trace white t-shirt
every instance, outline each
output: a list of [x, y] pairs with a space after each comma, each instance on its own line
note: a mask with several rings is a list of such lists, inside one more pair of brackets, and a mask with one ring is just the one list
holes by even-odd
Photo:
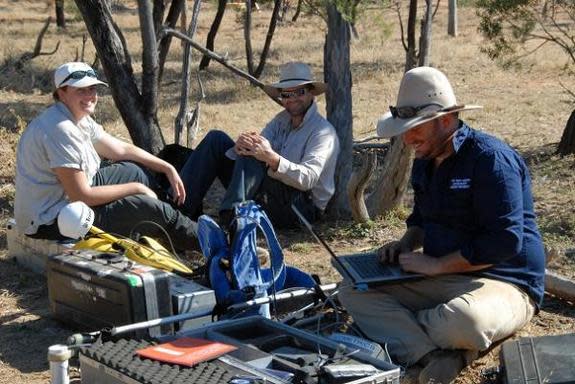
[[94, 176], [100, 167], [100, 158], [94, 147], [103, 134], [103, 128], [88, 116], [76, 123], [68, 108], [63, 103], [58, 102], [45, 110], [29, 124], [20, 139], [17, 150], [15, 212], [16, 223], [20, 232], [27, 234], [33, 234], [37, 232], [38, 226], [53, 223], [62, 207], [69, 202], [62, 186], [53, 170], [60, 167], [82, 170], [85, 174], [90, 185]]

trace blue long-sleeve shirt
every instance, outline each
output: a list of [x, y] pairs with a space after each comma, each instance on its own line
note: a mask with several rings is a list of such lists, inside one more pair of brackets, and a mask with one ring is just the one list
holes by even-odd
[[522, 158], [509, 146], [495, 137], [472, 129], [462, 122], [453, 140], [455, 153], [445, 160], [434, 170], [433, 161], [421, 159], [414, 160], [411, 180], [415, 195], [414, 209], [407, 221], [407, 226], [421, 227], [424, 231], [424, 253], [434, 257], [440, 257], [458, 250], [472, 265], [493, 264], [490, 268], [474, 273], [479, 275], [509, 282], [521, 288], [540, 306], [542, 302], [544, 291], [545, 253], [541, 237], [536, 224], [528, 170]]

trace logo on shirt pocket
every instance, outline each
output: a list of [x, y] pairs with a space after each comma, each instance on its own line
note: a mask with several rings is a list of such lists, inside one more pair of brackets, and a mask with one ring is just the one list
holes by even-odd
[[471, 179], [469, 178], [457, 179], [455, 178], [450, 180], [450, 189], [469, 189], [471, 186]]

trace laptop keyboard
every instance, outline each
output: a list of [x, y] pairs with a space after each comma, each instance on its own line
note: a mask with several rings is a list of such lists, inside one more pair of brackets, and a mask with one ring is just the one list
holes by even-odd
[[393, 266], [387, 266], [380, 263], [377, 253], [360, 253], [353, 255], [346, 255], [346, 259], [353, 267], [358, 274], [364, 279], [376, 278], [383, 276], [392, 276], [401, 274], [400, 268]]

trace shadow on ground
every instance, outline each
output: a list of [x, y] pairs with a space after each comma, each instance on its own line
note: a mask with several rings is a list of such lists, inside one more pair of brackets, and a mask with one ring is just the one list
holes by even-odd
[[[16, 264], [14, 260], [3, 257], [0, 261], [0, 302], [3, 309], [0, 318], [1, 331], [0, 336], [0, 356], [2, 363], [10, 366], [24, 373], [43, 372], [49, 368], [46, 356], [48, 347], [54, 344], [64, 343], [73, 330], [66, 328], [51, 317], [47, 292], [46, 279], [42, 276], [26, 271]], [[6, 310], [4, 303], [14, 300], [18, 303], [9, 306], [10, 310]]]

